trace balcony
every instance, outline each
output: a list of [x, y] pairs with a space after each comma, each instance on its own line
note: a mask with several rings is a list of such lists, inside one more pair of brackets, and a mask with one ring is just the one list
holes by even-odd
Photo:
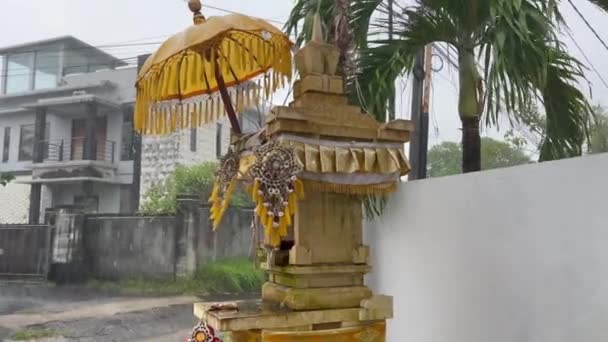
[[41, 141], [45, 160], [41, 163], [33, 163], [32, 179], [31, 183], [71, 183], [83, 181], [88, 181], [108, 183], [116, 183], [116, 178], [117, 164], [115, 160], [116, 144], [114, 141], [104, 140], [96, 140], [94, 143], [94, 153], [92, 158], [87, 158], [84, 138], [79, 138], [64, 139]]
[[[84, 153], [84, 138], [78, 137], [77, 138], [65, 139], [42, 141], [44, 156], [44, 163], [51, 162], [78, 161], [86, 160]], [[109, 163], [115, 163], [115, 158], [116, 142], [107, 140], [95, 140], [95, 154], [92, 160]]]

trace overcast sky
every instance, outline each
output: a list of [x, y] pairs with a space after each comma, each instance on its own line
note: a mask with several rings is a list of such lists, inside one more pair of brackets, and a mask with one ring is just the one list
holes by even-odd
[[[93, 45], [107, 45], [125, 43], [138, 43], [157, 42], [191, 24], [191, 15], [184, 0], [1, 0], [2, 5], [0, 13], [0, 47], [64, 35], [72, 35]], [[443, 70], [434, 76], [431, 118], [430, 143], [446, 140], [458, 141], [460, 137], [456, 92], [457, 73], [446, 66]], [[258, 17], [284, 22], [288, 16], [293, 0], [203, 0], [203, 4], [227, 9]], [[602, 76], [608, 80], [608, 50], [602, 46], [568, 4], [565, 0], [562, 9], [577, 41]], [[583, 0], [574, 0], [581, 11], [604, 39], [608, 42], [608, 16]], [[592, 84], [592, 102], [608, 106], [608, 89], [590, 69], [587, 75]], [[155, 45], [140, 45], [105, 50], [121, 58], [126, 58], [150, 51]], [[398, 117], [409, 118], [409, 88], [398, 96]], [[586, 62], [575, 46], [567, 39], [568, 45], [575, 56]], [[205, 7], [203, 13], [208, 16], [225, 14]], [[274, 103], [282, 103], [285, 92], [274, 97]], [[485, 132], [491, 136], [500, 137], [504, 132], [504, 127], [502, 132]], [[584, 84], [587, 94], [590, 89]], [[405, 85], [410, 80], [402, 80]]]

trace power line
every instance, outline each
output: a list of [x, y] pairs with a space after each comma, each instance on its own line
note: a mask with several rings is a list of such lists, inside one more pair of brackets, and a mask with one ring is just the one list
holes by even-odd
[[[93, 45], [84, 47], [76, 48], [66, 48], [61, 51], [77, 51], [97, 49], [113, 49], [120, 48], [137, 46], [141, 46], [158, 45], [164, 43], [164, 41], [145, 42], [140, 41], [145, 40], [163, 38], [170, 37], [171, 33], [166, 35], [161, 35], [157, 36], [147, 37], [124, 41], [117, 43], [108, 44], [102, 45]], [[231, 10], [215, 6], [209, 5], [203, 5], [203, 7], [209, 8], [227, 13], [236, 14], [246, 15], [246, 14]], [[264, 18], [263, 20], [281, 25], [285, 25], [285, 22], [280, 21], [267, 18]], [[39, 52], [43, 50], [22, 50], [17, 52], [18, 54], [25, 53], [30, 53]], [[50, 57], [49, 55], [44, 57]]]
[[572, 0], [568, 0], [569, 4], [571, 5], [578, 15], [584, 22], [589, 29], [590, 29], [597, 39], [601, 42], [604, 47], [608, 50], [608, 45], [601, 37], [598, 33], [593, 27], [590, 23], [580, 11], [574, 4]]
[[608, 88], [608, 83], [602, 76], [586, 54], [582, 48], [574, 38], [571, 32], [568, 29], [567, 33], [575, 45], [593, 70], [599, 78], [606, 88]]
[[[68, 48], [62, 49], [63, 52], [68, 51], [67, 52], [88, 50], [115, 49], [127, 47], [143, 46], [158, 45], [163, 43], [162, 41], [135, 43], [144, 40], [168, 37], [172, 35], [161, 35], [159, 36], [147, 37], [125, 41], [119, 43], [100, 45], [94, 45], [77, 48]], [[228, 13], [245, 15], [245, 14], [231, 10], [211, 5], [202, 5], [204, 7]], [[37, 58], [38, 60], [43, 58], [52, 59], [60, 56], [59, 52], [54, 55], [47, 53], [43, 56]], [[17, 54], [33, 53], [40, 52], [46, 52], [43, 50], [22, 50], [17, 52]], [[0, 74], [1, 77], [8, 76], [24, 76], [32, 74], [31, 73], [15, 74]], [[285, 23], [280, 21], [266, 18], [265, 20], [269, 22], [273, 22], [280, 25], [285, 25]], [[138, 57], [130, 57], [126, 58], [116, 58], [116, 61], [124, 61], [136, 58]], [[90, 65], [77, 65], [75, 66], [70, 66], [70, 68], [85, 67]], [[31, 68], [24, 67], [13, 69], [14, 70], [28, 70]], [[115, 54], [125, 54], [130, 52], [115, 52]], [[105, 51], [103, 51], [113, 57], [117, 57]], [[149, 53], [147, 50], [143, 53]], [[102, 65], [101, 63], [97, 65]]]
[[457, 63], [453, 61], [449, 53], [446, 53], [444, 49], [437, 44], [432, 44], [433, 48], [439, 52], [442, 56], [443, 57], [448, 60], [448, 61], [452, 66], [458, 70], [459, 67]]
[[[220, 11], [227, 13], [236, 14], [246, 15], [245, 14], [231, 10], [218, 7], [214, 6], [208, 5], [203, 4], [202, 7], [204, 7]], [[276, 20], [263, 18], [265, 19], [262, 19], [269, 22], [272, 22], [283, 26], [287, 23]]]

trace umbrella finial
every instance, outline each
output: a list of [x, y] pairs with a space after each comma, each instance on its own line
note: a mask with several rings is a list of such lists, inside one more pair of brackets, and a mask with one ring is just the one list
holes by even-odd
[[198, 24], [202, 23], [205, 19], [201, 12], [202, 5], [200, 0], [189, 0], [188, 2], [188, 6], [190, 10], [194, 13], [194, 19], [193, 17], [194, 24]]

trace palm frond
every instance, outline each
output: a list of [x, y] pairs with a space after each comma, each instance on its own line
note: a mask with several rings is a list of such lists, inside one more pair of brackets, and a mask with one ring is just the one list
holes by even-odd
[[588, 1], [605, 11], [608, 12], [608, 0], [590, 0]]
[[[394, 21], [394, 39], [390, 40], [385, 38], [370, 40], [369, 47], [360, 49], [357, 64], [358, 68], [356, 79], [360, 97], [366, 110], [381, 121], [385, 120], [388, 101], [394, 91], [395, 80], [402, 74], [412, 72], [416, 55], [427, 44], [438, 41], [442, 41], [455, 44], [457, 39], [454, 23], [451, 17], [442, 11], [435, 11], [424, 6], [418, 6], [409, 8], [402, 8], [398, 11]], [[378, 29], [373, 36], [380, 37], [386, 37], [386, 19], [379, 19], [374, 24]], [[379, 11], [387, 11], [386, 5], [379, 7]]]
[[297, 32], [296, 45], [300, 46], [311, 38], [314, 19], [315, 15], [319, 14], [325, 32], [327, 32], [331, 22], [333, 19], [333, 14], [334, 0], [297, 0], [283, 29], [287, 34], [291, 34]]
[[589, 140], [589, 130], [594, 121], [594, 111], [584, 95], [577, 87], [579, 79], [584, 79], [582, 64], [572, 57], [560, 46], [552, 46], [550, 52], [546, 83], [541, 91], [546, 113], [546, 135], [541, 148], [540, 161], [554, 160], [582, 155], [582, 146], [584, 142]]
[[356, 0], [352, 2], [351, 9], [351, 17], [350, 21], [353, 32], [355, 45], [358, 47], [364, 48], [368, 46], [368, 34], [371, 23], [372, 16], [382, 4], [384, 0]]
[[479, 51], [483, 60], [484, 78], [486, 82], [486, 88], [485, 119], [488, 126], [497, 124], [499, 115], [507, 113], [509, 120], [520, 121], [518, 115], [534, 101], [537, 95], [538, 84], [545, 84], [548, 57], [547, 46], [547, 40], [553, 29], [552, 23], [549, 18], [543, 15], [543, 9], [537, 7], [528, 1], [517, 7], [513, 7], [513, 2], [500, 1], [495, 3], [492, 9], [494, 21], [487, 25]]
[[435, 12], [442, 12], [449, 15], [452, 21], [458, 29], [459, 32], [474, 32], [486, 22], [491, 14], [490, 8], [492, 3], [497, 1], [481, 0], [416, 0], [419, 6]]
[[498, 1], [493, 9], [494, 13], [499, 14], [486, 33], [487, 40], [481, 50], [485, 60], [485, 66], [487, 91], [486, 116], [488, 125], [496, 125], [500, 114], [507, 114], [510, 121], [522, 122], [526, 120], [522, 115], [530, 104], [539, 101], [544, 105], [546, 113], [546, 133], [541, 150], [540, 160], [549, 160], [580, 155], [582, 145], [588, 135], [589, 126], [592, 110], [584, 95], [578, 88], [578, 81], [585, 78], [581, 63], [567, 53], [557, 37], [555, 22], [545, 15], [546, 8], [533, 1], [523, 1], [516, 12], [512, 6], [514, 2]]
[[388, 199], [384, 196], [370, 196], [363, 197], [362, 200], [365, 212], [365, 218], [370, 221], [380, 216], [384, 213]]

